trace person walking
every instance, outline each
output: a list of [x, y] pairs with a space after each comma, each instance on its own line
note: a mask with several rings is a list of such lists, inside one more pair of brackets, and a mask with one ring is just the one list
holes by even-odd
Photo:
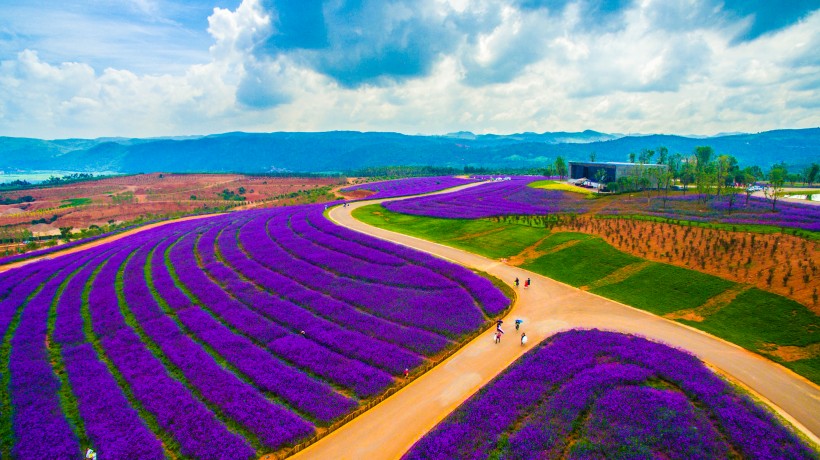
[[409, 374], [409, 368], [405, 368], [404, 372], [404, 376], [405, 380], [408, 378]]
[[525, 286], [528, 287], [531, 285], [531, 281], [529, 277], [528, 277], [525, 282]]
[[516, 288], [518, 288], [520, 282], [518, 277], [516, 277], [514, 283]]
[[521, 340], [521, 346], [525, 346], [528, 340], [528, 339], [525, 332], [524, 334], [522, 331]]
[[499, 344], [501, 339], [501, 332], [497, 331], [495, 332], [494, 338], [495, 344]]

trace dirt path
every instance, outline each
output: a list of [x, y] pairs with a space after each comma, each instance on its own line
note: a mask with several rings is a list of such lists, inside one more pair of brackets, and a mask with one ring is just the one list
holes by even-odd
[[137, 233], [161, 226], [173, 223], [216, 216], [221, 214], [206, 214], [202, 215], [190, 216], [164, 221], [146, 225], [98, 240], [93, 242], [45, 255], [10, 264], [0, 265], [0, 273], [35, 262], [35, 261], [47, 258], [54, 258], [74, 253], [99, 246], [109, 242], [118, 240]]
[[[511, 324], [516, 317], [524, 320], [522, 328], [535, 343], [557, 332], [575, 327], [596, 328], [637, 334], [689, 350], [713, 367], [757, 395], [817, 443], [820, 432], [820, 388], [781, 366], [741, 348], [686, 326], [569, 286], [531, 272], [463, 251], [416, 238], [368, 226], [352, 218], [351, 211], [374, 200], [331, 209], [330, 217], [339, 224], [373, 236], [425, 251], [443, 258], [488, 272], [504, 280], [530, 277], [534, 283], [529, 289], [519, 288], [519, 300], [505, 320]], [[448, 359], [383, 402], [295, 456], [306, 459], [397, 459], [416, 441], [466, 399], [529, 349], [521, 346], [513, 333], [508, 334], [499, 346], [492, 343], [490, 329]]]

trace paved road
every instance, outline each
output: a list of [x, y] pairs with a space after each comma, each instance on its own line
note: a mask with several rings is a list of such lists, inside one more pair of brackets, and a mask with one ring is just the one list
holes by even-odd
[[[534, 280], [530, 289], [518, 288], [519, 300], [504, 321], [510, 325], [516, 317], [524, 320], [523, 328], [533, 344], [559, 331], [575, 328], [595, 328], [639, 334], [691, 351], [715, 369], [751, 390], [817, 443], [820, 432], [820, 388], [783, 367], [741, 348], [691, 328], [563, 284], [545, 277], [474, 254], [427, 241], [369, 226], [352, 218], [351, 211], [375, 200], [332, 209], [329, 216], [343, 226], [433, 254], [467, 266], [483, 270], [509, 282], [516, 277]], [[511, 332], [499, 345], [492, 344], [492, 331], [488, 330], [444, 362], [375, 407], [295, 456], [305, 459], [392, 459], [400, 457], [409, 447], [462, 402], [526, 351]]]

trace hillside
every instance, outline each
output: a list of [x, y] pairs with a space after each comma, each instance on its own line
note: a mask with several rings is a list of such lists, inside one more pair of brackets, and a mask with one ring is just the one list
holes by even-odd
[[48, 140], [0, 137], [0, 170], [24, 170], [48, 169], [91, 172], [112, 171], [125, 173], [154, 172], [240, 172], [251, 173], [274, 172], [338, 172], [367, 167], [391, 165], [472, 166], [536, 167], [551, 162], [559, 155], [568, 160], [587, 160], [591, 152], [595, 152], [599, 161], [625, 161], [629, 153], [666, 146], [672, 153], [690, 153], [698, 145], [711, 145], [717, 153], [734, 155], [742, 165], [756, 164], [765, 167], [781, 160], [798, 169], [820, 158], [820, 128], [813, 128], [699, 138], [670, 135], [621, 136], [589, 131], [578, 133], [526, 133], [507, 135], [478, 135], [462, 132], [439, 136], [413, 136], [396, 133], [355, 132], [343, 131], [308, 133], [229, 133], [199, 137], [143, 139], [106, 138], [93, 140]]

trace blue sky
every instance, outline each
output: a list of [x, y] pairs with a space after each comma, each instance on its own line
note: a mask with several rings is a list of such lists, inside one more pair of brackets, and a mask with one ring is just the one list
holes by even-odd
[[0, 135], [48, 138], [118, 136], [144, 137], [246, 131], [304, 131], [351, 130], [436, 134], [462, 130], [485, 133], [599, 130], [604, 132], [703, 134], [820, 126], [820, 0], [494, 0], [86, 0], [0, 1]]

